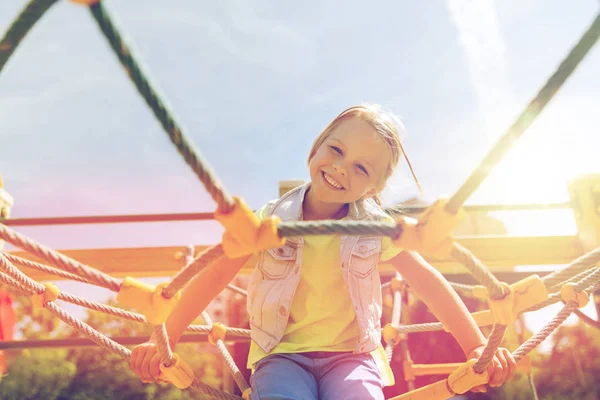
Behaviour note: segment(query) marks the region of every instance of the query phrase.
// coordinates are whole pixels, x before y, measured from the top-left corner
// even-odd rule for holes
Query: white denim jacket
[[[250,278],[248,289],[247,309],[250,317],[251,337],[262,350],[269,353],[281,340],[287,324],[291,305],[301,275],[303,237],[287,238],[284,246],[264,251],[260,254],[260,258]],[[360,330],[360,338],[353,353],[366,353],[374,350],[380,345],[382,305],[381,284],[378,266],[383,238],[374,236],[340,236],[341,267],[344,279],[348,287]],[[302,204],[309,183],[287,193],[279,199],[268,204],[268,215],[276,215],[283,221],[302,221]],[[365,202],[358,202],[350,205],[347,219],[358,220],[380,220],[384,215],[381,211]]]

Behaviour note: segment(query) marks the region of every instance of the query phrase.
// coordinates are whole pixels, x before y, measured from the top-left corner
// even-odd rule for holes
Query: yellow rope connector
[[[31,297],[33,307],[39,309],[44,308],[47,303],[51,301],[55,301],[58,297],[60,293],[60,291],[57,286],[52,283],[44,283],[45,289],[42,293],[34,293]]]
[[[576,283],[566,283],[561,287],[560,292],[562,298],[565,302],[574,301],[578,303],[578,308],[582,308],[586,306],[590,301],[589,297],[590,297],[588,293],[584,290],[579,292],[576,291]]]
[[[184,389],[188,387],[193,383],[194,379],[194,375],[193,371],[186,362],[181,359],[177,353],[173,353],[174,361],[172,365],[168,367],[161,363],[160,365],[161,375],[159,379],[167,380],[174,384],[178,389]]]
[[[226,214],[217,210],[214,215],[216,219],[222,224],[225,229],[222,240],[222,244],[224,252],[229,258],[237,258],[259,252],[268,249],[283,246],[286,239],[278,237],[277,226],[280,219],[274,216],[260,221],[258,218],[241,199],[234,197],[234,206],[233,210]]]
[[[489,375],[486,369],[482,374],[478,374],[473,368],[473,365],[478,361],[475,359],[471,359],[452,372],[447,379],[448,385],[453,392],[457,394],[463,394],[475,387],[489,382]]]
[[[473,367],[477,360],[473,359],[463,364],[451,373],[448,378],[414,390],[399,396],[394,397],[389,400],[443,400],[448,399],[456,395],[465,393],[475,387],[489,382],[489,375],[487,370],[480,374],[476,373]]]
[[[464,211],[462,208],[455,214],[448,213],[445,208],[448,201],[447,199],[439,199],[427,209],[426,209],[417,222],[413,220],[399,217],[396,222],[402,226],[402,233],[400,237],[393,242],[396,246],[404,249],[416,251],[422,254],[440,257],[448,256],[452,250],[453,238],[451,233],[454,229],[462,220],[464,216]]]
[[[382,334],[386,343],[386,344],[393,343],[394,346],[398,344],[403,338],[403,336],[398,330],[398,329],[391,324],[389,324],[389,323],[385,325],[383,329]]]
[[[154,325],[158,325],[164,323],[182,295],[180,291],[170,299],[165,298],[162,294],[163,290],[169,283],[163,282],[155,287],[131,277],[125,277],[117,295],[117,301],[125,306],[133,308],[144,315],[149,322]]]
[[[213,323],[211,330],[208,335],[208,340],[210,344],[215,345],[216,345],[217,341],[220,340],[224,340],[226,335],[227,328],[221,323],[216,322],[218,323]]]
[[[407,285],[405,281],[401,278],[397,276],[394,276],[390,281],[390,287],[392,291],[396,291],[397,290],[403,292],[406,288]]]
[[[245,400],[250,400],[251,398],[252,389],[250,387],[246,389],[245,389],[242,394],[242,398]]]
[[[497,300],[489,299],[488,290],[482,286],[475,286],[472,291],[473,296],[479,298],[488,298],[490,310],[472,314],[479,326],[489,325],[490,319],[499,324],[507,325],[515,321],[520,314],[527,309],[548,299],[548,292],[546,286],[538,275],[532,275],[510,285],[502,283],[508,294],[503,299]]]

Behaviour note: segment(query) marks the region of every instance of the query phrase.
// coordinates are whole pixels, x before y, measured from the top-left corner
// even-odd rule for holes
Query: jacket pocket
[[[267,250],[263,252],[258,267],[262,272],[265,279],[274,280],[278,280],[286,278],[295,263],[297,256],[297,244],[292,242],[287,242],[284,246],[277,248]]]
[[[351,253],[350,262],[350,271],[357,276],[362,278],[370,276],[377,267],[379,261],[381,250],[381,238],[375,237],[361,237],[355,245]]]

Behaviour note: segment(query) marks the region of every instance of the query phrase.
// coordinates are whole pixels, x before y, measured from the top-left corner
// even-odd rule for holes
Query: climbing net
[[[221,257],[235,258],[282,245],[287,237],[332,234],[389,236],[400,247],[427,255],[450,255],[463,264],[480,284],[475,286],[451,283],[457,292],[488,300],[490,310],[473,314],[478,326],[493,326],[486,347],[479,358],[457,366],[445,380],[414,390],[414,368],[407,374],[405,361],[405,372],[411,391],[394,399],[411,398],[446,399],[489,381],[486,368],[503,339],[508,326],[522,314],[562,301],[565,305],[552,321],[513,352],[514,358],[518,361],[545,339],[572,313],[589,301],[589,293],[600,288],[600,248],[588,252],[565,267],[542,278],[534,275],[510,285],[500,281],[468,250],[452,240],[451,233],[460,220],[462,205],[485,178],[509,148],[527,129],[593,46],[600,35],[600,14],[531,102],[467,180],[451,198],[438,200],[422,214],[416,223],[398,216],[395,222],[328,221],[310,222],[280,222],[275,218],[259,221],[241,199],[229,195],[207,162],[186,137],[173,115],[146,76],[131,49],[124,41],[102,2],[97,0],[76,0],[87,6],[128,74],[178,150],[217,204],[214,216],[225,228],[222,243],[208,248],[193,258],[170,281],[153,287],[130,277],[119,280],[34,241],[11,229],[5,224],[0,224],[0,238],[44,260],[48,265],[21,258],[0,250],[0,281],[30,296],[35,307],[46,309],[102,347],[128,361],[132,352],[60,308],[55,300],[60,300],[112,315],[153,326],[161,359],[161,376],[181,389],[192,388],[211,398],[222,399],[240,399],[234,395],[212,388],[196,378],[190,368],[170,347],[165,322],[180,296],[181,290],[197,273]],[[61,291],[52,283],[39,284],[19,270],[16,265],[37,269],[64,278],[97,285],[117,293],[117,300],[124,306],[136,309],[138,313],[87,300]],[[202,312],[206,325],[189,325],[188,331],[207,334],[210,342],[215,345],[223,356],[244,398],[249,399],[250,388],[226,348],[223,341],[251,337],[248,330],[229,327],[213,322],[207,312]],[[394,296],[391,322],[382,329],[387,357],[391,360],[394,345],[406,343],[401,339],[408,333],[444,330],[442,323],[400,325],[402,293],[406,285],[397,277],[382,285],[391,289]],[[32,26],[58,0],[32,0],[25,7],[0,42],[0,71]],[[246,294],[243,289],[228,285],[236,292]]]

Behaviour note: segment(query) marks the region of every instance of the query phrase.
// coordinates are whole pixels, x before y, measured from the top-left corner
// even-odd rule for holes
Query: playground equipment
[[[55,300],[66,301],[113,315],[152,325],[158,338],[163,377],[182,389],[191,387],[212,398],[230,399],[239,397],[214,389],[198,380],[182,358],[170,350],[164,322],[177,301],[180,289],[198,272],[219,257],[234,257],[280,246],[286,237],[331,234],[391,236],[400,247],[421,252],[440,268],[452,258],[463,265],[481,285],[453,284],[455,290],[488,300],[490,310],[473,315],[480,326],[493,326],[486,348],[479,358],[459,365],[426,367],[414,365],[406,356],[405,375],[409,383],[426,368],[428,373],[450,372],[448,379],[411,391],[394,399],[445,399],[487,382],[486,368],[503,338],[506,329],[523,313],[561,301],[566,305],[549,324],[512,353],[520,361],[572,313],[589,301],[589,294],[600,287],[600,247],[600,178],[596,175],[577,177],[570,186],[571,202],[579,229],[577,236],[546,238],[465,238],[454,240],[451,235],[465,210],[464,203],[510,147],[525,131],[595,43],[600,33],[600,14],[547,83],[459,190],[449,199],[441,199],[422,211],[417,224],[397,215],[396,223],[332,221],[283,223],[273,219],[258,221],[242,200],[229,195],[207,163],[192,146],[142,71],[131,50],[122,39],[101,1],[81,1],[86,4],[140,93],[152,109],[172,141],[218,205],[215,213],[157,216],[94,217],[97,222],[124,220],[181,219],[208,219],[214,216],[225,228],[222,244],[205,248],[188,262],[171,281],[155,286],[148,285],[130,276],[120,279],[88,266],[85,257],[96,257],[90,253],[81,253],[82,257],[72,257],[39,244],[10,228],[11,225],[90,222],[91,217],[27,220],[7,219],[13,199],[0,190],[0,211],[4,222],[0,225],[0,238],[34,255],[33,259],[25,259],[21,253],[0,252],[0,281],[31,296],[34,306],[46,309],[102,347],[128,360],[131,352],[62,310]],[[120,303],[140,311],[135,313],[93,302],[61,292],[51,283],[41,284],[17,269],[15,265],[68,279],[94,284],[115,292]],[[221,352],[245,398],[249,397],[250,389],[228,352],[223,341],[238,337],[249,337],[249,331],[214,323],[205,311],[202,316],[208,325],[190,325],[189,331],[207,334],[208,339]],[[0,42],[0,70],[31,27],[56,0],[33,0],[25,8]],[[444,329],[441,324],[399,325],[400,309],[403,286],[400,278],[383,284],[394,292],[394,306],[392,322],[383,328],[387,356],[391,357],[395,345],[402,344],[402,334]],[[558,259],[568,267],[542,277],[532,275],[511,284],[500,282],[484,264],[493,261],[506,265],[556,263]],[[466,249],[479,247],[475,254]],[[243,294],[243,289],[230,287]],[[121,267],[118,274],[127,272]],[[136,256],[148,251],[137,251]]]

